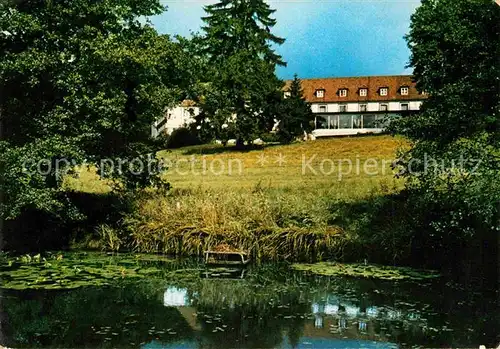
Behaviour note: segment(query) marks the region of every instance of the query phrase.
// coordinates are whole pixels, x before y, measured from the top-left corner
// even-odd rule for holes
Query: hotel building
[[[398,76],[380,76],[308,79],[301,80],[304,97],[311,105],[312,110],[315,115],[315,127],[312,134],[316,137],[352,135],[383,132],[385,123],[392,117],[396,115],[408,115],[419,111],[422,101],[427,97],[417,91],[411,76],[402,75]],[[285,92],[285,97],[290,93]],[[287,81],[287,86],[291,83]]]
[[[311,134],[315,137],[342,136],[383,132],[386,124],[390,118],[396,115],[410,115],[419,111],[422,101],[426,98],[425,94],[418,92],[411,76],[407,75],[389,76],[346,77],[334,78],[302,79],[302,87],[305,99],[310,103],[312,111],[315,115],[314,128]],[[168,110],[163,118],[156,121],[152,128],[152,136],[154,137],[163,132],[169,134],[175,129],[193,123],[194,117],[201,111],[191,101],[184,101],[181,105]],[[287,80],[284,91],[285,98],[289,96],[288,87],[291,82]]]

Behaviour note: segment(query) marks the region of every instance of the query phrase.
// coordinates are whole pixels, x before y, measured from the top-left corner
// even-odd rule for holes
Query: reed
[[[113,245],[139,252],[149,252],[179,255],[202,255],[203,251],[211,249],[220,244],[228,244],[235,248],[251,253],[254,259],[263,260],[314,261],[329,259],[342,259],[345,247],[357,244],[358,234],[332,222],[336,220],[336,212],[332,210],[332,202],[340,200],[338,196],[327,191],[318,197],[299,188],[297,191],[271,188],[255,190],[241,193],[196,188],[189,191],[183,190],[179,191],[175,190],[166,195],[155,192],[143,193],[135,199],[134,214],[126,218],[115,234],[109,233],[109,227],[100,230],[103,242],[108,250]],[[370,195],[379,195],[372,188]]]

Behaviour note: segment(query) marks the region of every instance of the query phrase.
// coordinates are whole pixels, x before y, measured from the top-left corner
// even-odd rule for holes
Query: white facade
[[[200,108],[193,106],[178,106],[167,110],[163,118],[158,120],[152,125],[151,136],[154,138],[158,137],[161,134],[171,134],[174,130],[188,125],[194,122],[196,117],[200,112]]]
[[[374,127],[373,121],[374,117],[379,119],[388,114],[397,114],[407,111],[414,112],[419,111],[422,101],[411,100],[413,101],[364,102],[332,103],[311,103],[312,113],[317,114],[315,120],[315,128],[312,132],[313,137],[344,136],[360,134],[379,133],[384,131],[383,127]],[[162,133],[171,134],[174,130],[188,125],[194,122],[196,117],[200,112],[200,108],[195,106],[178,106],[168,110],[163,118],[156,121],[152,126],[152,137],[155,138]]]
[[[414,112],[419,111],[422,101],[403,101],[344,103],[311,103],[311,109],[316,116],[315,123],[315,129],[312,131],[313,137],[342,136],[373,133],[380,133],[384,131],[383,127],[374,127],[373,119],[377,117],[377,120],[388,114],[397,114],[407,111]],[[174,130],[188,125],[194,122],[196,117],[200,112],[200,108],[193,106],[178,106],[168,110],[163,118],[156,121],[152,126],[152,137],[155,138],[162,133],[171,134]]]

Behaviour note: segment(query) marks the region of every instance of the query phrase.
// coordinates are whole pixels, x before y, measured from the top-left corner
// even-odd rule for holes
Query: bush
[[[276,133],[270,132],[268,133],[266,133],[262,134],[260,138],[263,142],[268,143],[280,143],[280,138]]]
[[[182,127],[173,131],[168,137],[166,141],[166,148],[171,149],[179,148],[187,146],[196,145],[201,144],[201,142],[197,135],[193,131],[186,127]]]

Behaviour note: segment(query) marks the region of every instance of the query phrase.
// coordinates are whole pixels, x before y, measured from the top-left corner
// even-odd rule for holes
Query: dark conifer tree
[[[277,21],[271,17],[274,12],[264,0],[221,0],[220,2],[204,7],[207,14],[202,20],[207,24],[203,27],[204,33],[201,44],[202,52],[206,55],[209,66],[207,79],[210,83],[202,104],[202,111],[198,124],[218,138],[235,137],[240,146],[245,141],[251,141],[267,130],[263,129],[263,125],[269,125],[274,116],[266,112],[270,94],[275,94],[280,88],[282,84],[275,74],[276,65],[285,65],[281,56],[276,53],[272,46],[282,44],[285,40],[272,34],[271,30]]]
[[[301,85],[301,81],[295,73],[294,78],[286,92],[288,92],[287,97],[282,100],[282,106],[277,114],[279,123],[278,130],[278,134],[281,140],[286,143],[291,141],[295,138],[311,131],[313,128],[314,113],[313,115],[310,104],[305,99]]]

